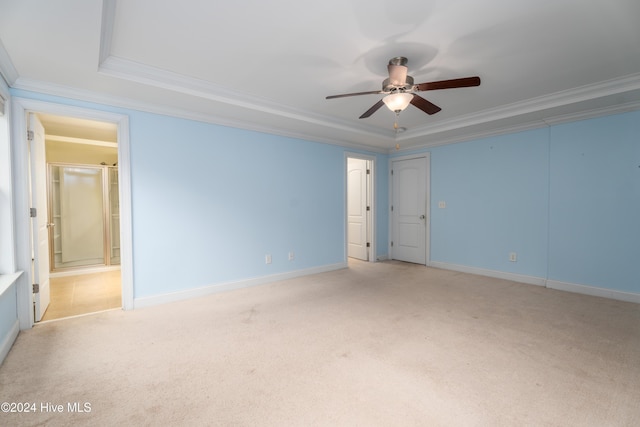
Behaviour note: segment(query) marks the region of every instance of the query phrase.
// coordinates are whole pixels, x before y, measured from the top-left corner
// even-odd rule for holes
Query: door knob
[[[420,219],[423,220],[427,217],[423,214],[423,215],[420,216]]]

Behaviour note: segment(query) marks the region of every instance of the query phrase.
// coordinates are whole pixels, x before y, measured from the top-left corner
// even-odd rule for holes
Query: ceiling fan
[[[408,61],[406,57],[396,57],[389,60],[388,68],[389,78],[385,79],[382,84],[382,90],[352,93],[327,96],[326,99],[330,99],[371,94],[387,94],[358,118],[362,119],[369,117],[385,104],[386,106],[397,115],[411,104],[430,115],[437,113],[441,108],[413,92],[456,88],[478,86],[480,85],[480,78],[476,76],[470,77],[415,84],[414,80],[411,76],[407,75],[408,69],[406,65]]]

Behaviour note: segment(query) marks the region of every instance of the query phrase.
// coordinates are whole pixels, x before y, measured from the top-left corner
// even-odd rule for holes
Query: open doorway
[[[36,307],[35,321],[45,321],[122,307],[122,294],[120,270],[118,172],[117,124],[43,113],[30,113],[30,121],[39,122],[44,134],[46,177],[32,179],[32,186],[46,184],[46,214],[48,246],[49,284],[49,306]],[[42,173],[38,167],[34,167],[32,173]]]
[[[375,157],[353,153],[347,153],[346,162],[346,180],[347,186],[346,197],[347,201],[346,226],[347,247],[346,251],[348,258],[374,262],[376,258],[374,231],[374,175]]]
[[[42,283],[48,283],[50,269],[34,268],[34,264],[44,259],[49,260],[48,251],[37,250],[34,236],[46,235],[47,220],[42,228],[45,232],[33,233],[36,229],[34,218],[28,213],[45,212],[47,202],[34,204],[31,181],[32,156],[30,154],[32,147],[29,140],[33,133],[28,120],[32,113],[53,115],[113,124],[117,127],[118,179],[121,262],[120,261],[121,299],[119,306],[126,310],[134,308],[133,275],[131,189],[129,126],[128,115],[19,97],[13,97],[12,102],[12,119],[13,161],[15,181],[15,198],[16,266],[18,270],[24,271],[25,281],[17,290],[17,309],[20,329],[30,329],[38,319],[35,302],[40,299],[38,291]],[[43,156],[42,169],[46,171],[46,163]],[[40,240],[48,244],[48,238]],[[46,277],[38,277],[41,272]],[[46,215],[37,215],[40,219]],[[47,176],[45,171],[41,176]],[[42,229],[38,223],[38,230]]]

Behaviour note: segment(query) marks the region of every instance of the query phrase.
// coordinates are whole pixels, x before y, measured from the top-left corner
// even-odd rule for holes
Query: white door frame
[[[27,125],[26,118],[28,112],[43,113],[101,121],[117,124],[118,150],[120,213],[122,297],[123,310],[134,309],[132,236],[131,183],[129,125],[128,116],[120,114],[17,97],[12,97],[12,124],[11,128],[13,172],[14,176],[14,205],[16,245],[16,270],[22,270],[27,277],[22,288],[17,288],[17,311],[21,329],[30,329],[33,325],[33,310],[31,286],[31,246],[29,230],[30,224],[29,211],[30,210],[28,168],[29,156],[27,146]]]
[[[344,159],[344,205],[345,209],[344,224],[344,257],[345,263],[348,259],[348,158],[354,158],[370,161],[370,173],[368,176],[369,183],[367,191],[367,197],[369,201],[370,213],[367,222],[367,233],[370,245],[369,250],[369,262],[377,262],[375,226],[376,215],[375,202],[375,174],[376,160],[375,156],[352,152],[345,152]]]
[[[425,265],[430,267],[430,219],[431,215],[430,202],[430,152],[429,152],[414,154],[389,158],[389,162],[388,166],[389,172],[389,200],[388,207],[392,206],[393,202],[393,182],[391,174],[393,163],[395,161],[400,161],[424,158],[426,167],[425,171],[426,179],[425,210],[426,214],[425,239]],[[389,244],[388,249],[389,259],[393,259],[393,250],[391,243],[395,237],[391,234],[393,229],[393,216],[389,211],[389,221],[388,225],[389,235]]]

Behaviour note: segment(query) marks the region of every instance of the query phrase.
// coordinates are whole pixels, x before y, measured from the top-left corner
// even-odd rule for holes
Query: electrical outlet
[[[515,252],[510,252],[509,255],[509,261],[512,262],[517,262],[517,253]]]
[[[272,258],[271,254],[266,254],[265,257],[265,263],[267,264],[271,264],[272,262]]]
[[[446,202],[444,201],[439,201],[438,204],[438,208],[442,209],[446,208]]]
[[[290,261],[294,260],[294,252],[292,251],[288,253],[288,260]]]

